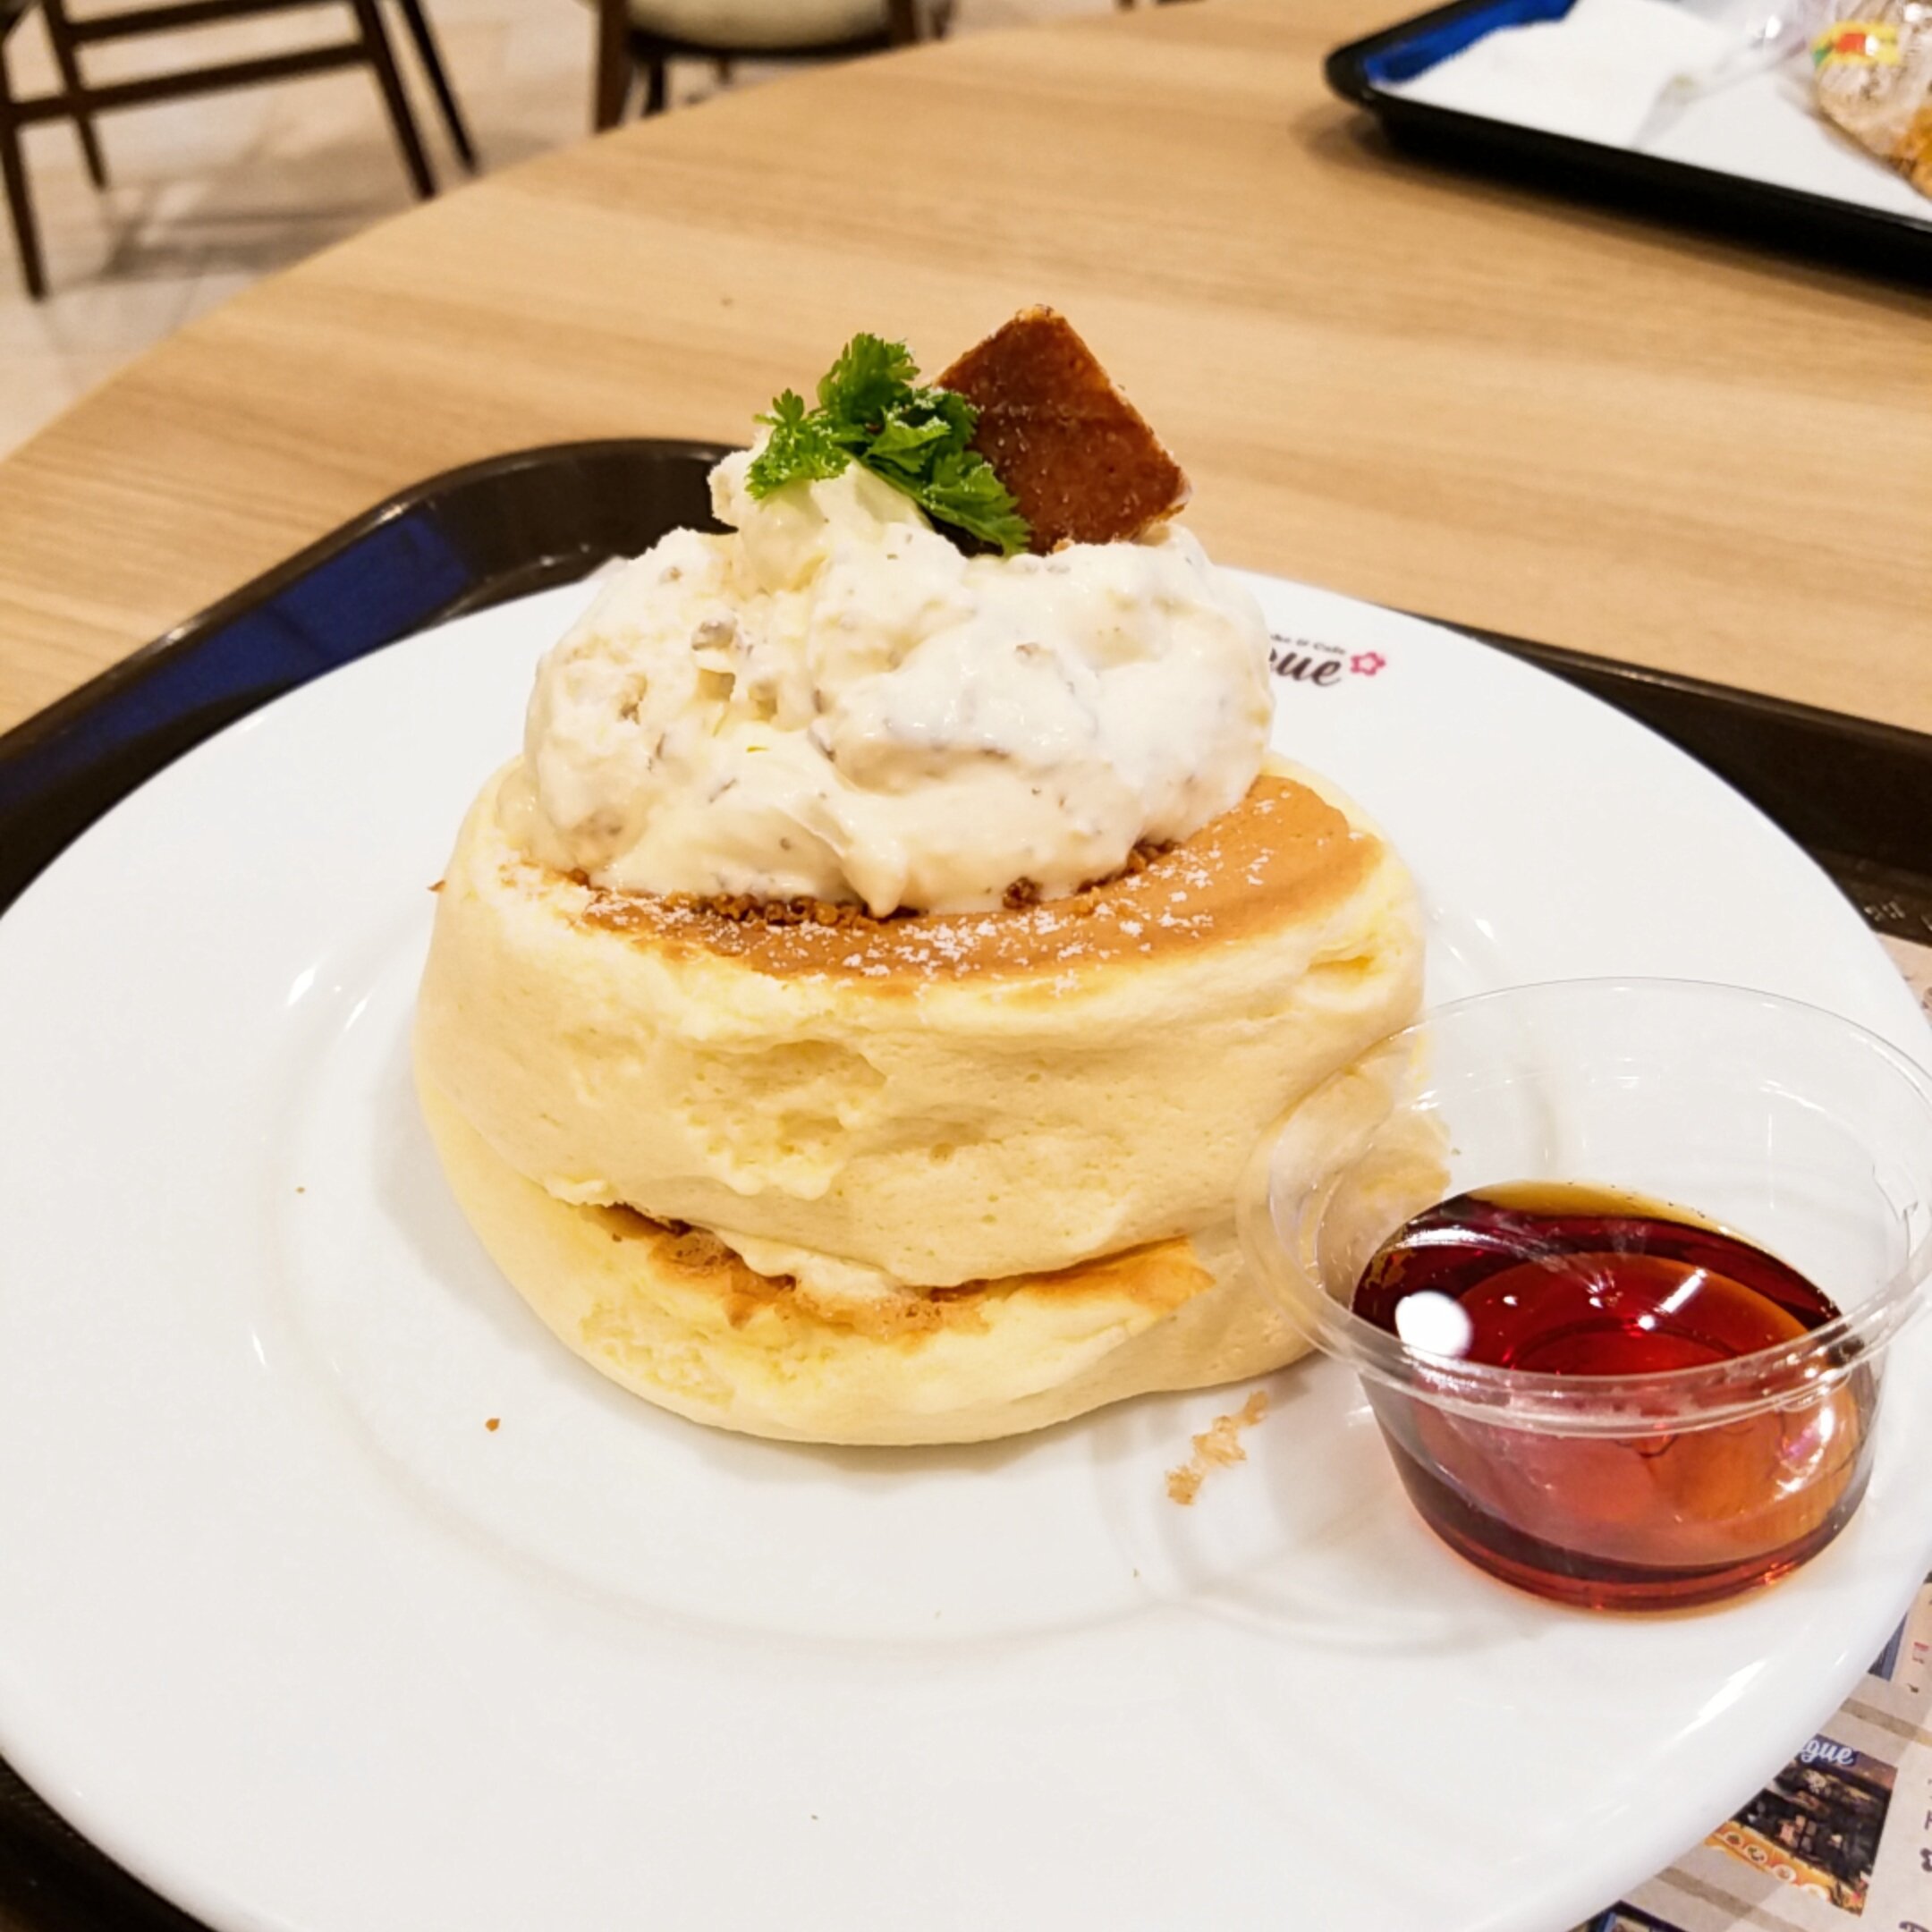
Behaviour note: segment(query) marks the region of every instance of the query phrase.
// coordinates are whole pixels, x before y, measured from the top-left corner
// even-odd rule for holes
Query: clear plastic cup
[[[1241,1191],[1241,1238],[1252,1272],[1310,1343],[1356,1368],[1410,1496],[1431,1528],[1481,1568],[1538,1595],[1593,1607],[1657,1609],[1716,1601],[1775,1580],[1824,1547],[1855,1512],[1868,1479],[1887,1345],[1926,1302],[1932,1264],[1932,1076],[1873,1033],[1817,1008],[1735,987],[1665,980],[1590,980],[1525,987],[1445,1005],[1384,1041],[1287,1114],[1258,1149]],[[1695,1367],[1609,1376],[1536,1373],[1422,1352],[1352,1312],[1350,1301],[1370,1258],[1411,1216],[1450,1197],[1491,1186],[1587,1182],[1688,1209],[1792,1266],[1835,1305],[1837,1318],[1780,1344]]]

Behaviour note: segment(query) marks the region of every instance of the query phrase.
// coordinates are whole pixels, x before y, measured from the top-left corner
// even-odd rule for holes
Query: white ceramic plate
[[[1783,1588],[1722,1614],[1630,1622],[1544,1608],[1461,1566],[1408,1513],[1351,1378],[1319,1362],[1284,1374],[1246,1465],[1214,1475],[1192,1511],[1166,1500],[1162,1476],[1229,1394],[1141,1401],[1035,1437],[967,1452],[810,1452],[705,1432],[624,1396],[555,1343],[494,1273],[448,1199],[411,1103],[403,1048],[436,877],[471,788],[513,744],[533,659],[583,595],[572,591],[464,621],[322,680],[210,741],[106,818],[0,922],[0,1748],[79,1826],[157,1887],[228,1932],[521,1932],[621,1928],[1164,1932],[1233,1923],[1328,1932],[1557,1932],[1676,1855],[1778,1767],[1868,1663],[1928,1563],[1932,1364],[1922,1337],[1902,1344],[1869,1499],[1835,1548]],[[1259,584],[1288,658],[1337,668],[1284,684],[1279,742],[1352,788],[1413,862],[1434,911],[1436,994],[1548,976],[1655,971],[1745,982],[1831,1005],[1923,1054],[1925,1029],[1882,953],[1829,884],[1759,816],[1662,742],[1562,684],[1445,632],[1318,593]]]

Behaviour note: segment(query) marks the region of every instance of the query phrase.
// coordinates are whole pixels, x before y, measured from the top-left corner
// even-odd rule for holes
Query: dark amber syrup
[[[1816,1393],[1796,1386],[1776,1403],[1713,1423],[1658,1403],[1657,1415],[1626,1435],[1570,1434],[1474,1419],[1382,1385],[1371,1391],[1404,1483],[1420,1513],[1451,1545],[1494,1573],[1546,1597],[1602,1607],[1664,1608],[1711,1600],[1782,1576],[1828,1542],[1856,1507],[1865,1484],[1871,1379],[1860,1369]],[[1354,1312],[1420,1351],[1520,1371],[1577,1377],[1645,1375],[1723,1363],[1792,1342],[1837,1318],[1834,1303],[1786,1263],[1733,1234],[1666,1205],[1592,1188],[1538,1183],[1488,1188],[1441,1203],[1406,1223],[1371,1258],[1352,1297]]]

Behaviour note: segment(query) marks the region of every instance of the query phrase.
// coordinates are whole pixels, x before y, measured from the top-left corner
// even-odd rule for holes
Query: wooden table
[[[1027,301],[1064,309],[1182,455],[1197,484],[1192,521],[1216,554],[1425,613],[1932,729],[1932,309],[1923,297],[1402,161],[1322,87],[1321,54],[1373,22],[1357,0],[1208,0],[955,41],[747,90],[538,159],[396,218],[253,290],[163,343],[0,467],[0,729],[398,487],[482,454],[561,439],[648,432],[737,440],[777,387],[809,382],[855,327],[908,336],[930,368]]]

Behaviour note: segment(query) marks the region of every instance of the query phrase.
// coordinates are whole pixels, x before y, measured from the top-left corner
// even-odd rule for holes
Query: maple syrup
[[[1424,1519],[1453,1546],[1491,1572],[1545,1597],[1599,1607],[1659,1609],[1713,1600],[1783,1576],[1827,1543],[1857,1507],[1867,1480],[1873,1381],[1862,1366],[1816,1390],[1783,1385],[1767,1370],[1765,1406],[1715,1422],[1665,1404],[1627,1434],[1573,1434],[1476,1419],[1384,1384],[1368,1387],[1405,1486]],[[1421,1353],[1550,1377],[1622,1377],[1702,1368],[1788,1343],[1835,1319],[1840,1312],[1815,1285],[1776,1257],[1682,1210],[1632,1196],[1583,1186],[1531,1183],[1484,1188],[1436,1205],[1403,1224],[1369,1260],[1352,1300],[1354,1312]]]

